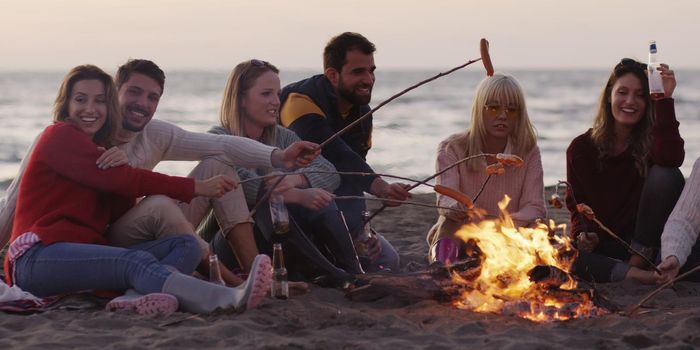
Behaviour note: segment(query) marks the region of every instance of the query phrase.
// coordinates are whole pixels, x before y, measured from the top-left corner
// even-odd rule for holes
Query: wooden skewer
[[[662,274],[661,270],[658,269],[653,262],[649,260],[646,256],[639,252],[630,245],[624,240],[618,236],[603,224],[601,221],[594,217],[593,220],[595,222],[607,233],[616,240],[628,250],[628,252],[641,256],[645,262],[651,266],[657,273]]]
[[[376,176],[394,178],[418,183],[422,181],[406,177],[399,176],[388,174],[379,173],[357,172],[330,171],[322,170],[303,170],[293,173],[289,173],[290,175],[299,174],[336,174],[340,175],[371,176]],[[252,181],[265,179],[280,176],[280,174],[269,174],[267,175],[259,176],[246,179],[239,182],[239,185]],[[434,187],[434,185],[423,183],[422,185]]]
[[[379,109],[393,100],[416,88],[441,77],[445,76],[474,63],[481,60],[481,58],[477,58],[469,61],[463,64],[453,68],[444,73],[440,73],[434,76],[424,80],[411,86],[392,96],[375,107],[339,131],[334,134],[318,146],[321,148],[325,147],[329,143],[333,141],[375,112]]]
[[[472,159],[480,157],[484,157],[491,156],[495,158],[496,154],[481,153],[476,155],[466,157],[455,162],[449,165],[449,166],[442,170],[413,185],[406,189],[409,191],[417,187],[417,186],[426,184],[429,181],[460,164]],[[370,221],[387,207],[384,203],[379,209],[371,214],[359,227],[364,227],[365,223]]]
[[[700,271],[700,266],[697,266],[692,269],[686,272],[663,284],[649,294],[645,297],[638,303],[630,309],[625,312],[627,315],[631,315],[645,303],[652,298],[658,294],[662,290],[666,288],[676,282],[682,279],[695,272]]]
[[[419,206],[433,208],[451,210],[463,213],[468,213],[465,211],[448,207],[411,201],[405,201],[393,199],[376,197],[352,196],[335,196],[334,199],[337,200],[358,200],[358,199],[362,200],[383,201]]]
[[[492,176],[494,174],[489,174],[483,183],[480,189],[473,199],[473,202],[477,202],[476,201],[479,197],[485,188],[486,185]]]

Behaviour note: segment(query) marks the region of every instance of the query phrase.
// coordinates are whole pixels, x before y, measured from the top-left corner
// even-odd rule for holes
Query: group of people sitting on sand
[[[282,198],[289,212],[289,228],[284,239],[290,278],[343,288],[351,287],[356,275],[366,272],[398,272],[399,255],[387,239],[374,231],[364,243],[368,249],[358,257],[353,241],[366,232],[365,200],[333,200],[337,197],[374,195],[393,207],[410,197],[408,184],[387,182],[379,176],[358,176],[350,173],[375,173],[365,158],[372,145],[372,116],[325,144],[331,136],[367,113],[375,80],[374,45],[361,34],[347,32],[331,38],[323,53],[324,72],[281,88],[279,70],[270,62],[254,59],[239,63],[229,75],[220,105],[219,122],[207,133],[195,133],[153,118],[164,91],[165,74],[153,61],[133,59],[120,66],[114,78],[93,64],[74,67],[63,80],[54,103],[53,123],[44,129],[28,151],[0,209],[0,246],[9,243],[4,266],[6,282],[40,297],[87,290],[123,292],[106,304],[108,310],[133,310],[143,314],[183,312],[208,313],[220,308],[240,310],[254,308],[270,289],[272,270],[269,255],[276,240],[270,211],[266,197]],[[605,282],[631,278],[646,283],[663,282],[700,262],[698,249],[700,165],[697,161],[687,184],[679,170],[685,156],[672,96],[677,81],[667,65],[659,67],[664,87],[664,98],[650,99],[645,65],[627,58],[615,66],[601,94],[593,127],[573,140],[567,151],[567,177],[576,199],[591,206],[600,220],[652,260],[659,259],[660,275],[581,215],[572,215],[572,231],[580,252],[574,272],[582,278]],[[546,216],[541,157],[534,128],[529,118],[523,90],[514,77],[498,73],[485,78],[477,88],[472,105],[470,128],[445,139],[438,147],[436,172],[470,155],[506,153],[520,156],[526,165],[493,178],[475,203],[488,217],[499,215],[497,203],[507,194],[511,199],[507,208],[518,225],[527,226]],[[459,259],[464,250],[454,232],[473,220],[463,203],[438,193],[439,219],[428,234],[429,261],[445,263]],[[488,156],[462,163],[437,176],[437,182],[473,197],[486,178],[485,167],[497,160]],[[169,176],[151,170],[164,159],[199,162],[187,177]],[[209,255],[217,254],[224,286],[196,277],[210,275]],[[265,176],[278,171],[286,176]]]

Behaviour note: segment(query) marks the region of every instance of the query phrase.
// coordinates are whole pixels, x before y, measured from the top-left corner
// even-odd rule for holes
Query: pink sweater
[[[492,176],[475,205],[486,210],[488,215],[499,216],[499,209],[497,204],[507,194],[511,199],[507,209],[515,220],[521,223],[530,222],[537,218],[544,218],[546,214],[544,203],[543,171],[539,149],[536,145],[523,159],[525,164],[519,168],[507,167],[505,174]],[[478,160],[484,164],[482,170],[476,171],[469,170],[467,161],[445,172],[437,178],[437,183],[457,189],[473,198],[477,193],[488,176],[485,171],[487,161],[483,158]],[[466,152],[465,148],[467,132],[453,135],[439,143],[436,166],[436,172],[440,171],[457,161],[466,157]],[[449,197],[437,193],[437,205],[449,207],[455,205],[456,201]],[[512,153],[512,146],[509,140],[504,153]],[[444,216],[448,210],[438,209],[439,214]]]

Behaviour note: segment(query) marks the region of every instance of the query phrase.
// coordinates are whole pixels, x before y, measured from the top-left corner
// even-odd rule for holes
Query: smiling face
[[[68,102],[68,116],[64,121],[78,126],[87,134],[92,137],[100,130],[105,123],[107,111],[105,87],[103,83],[99,80],[93,79],[81,80],[76,82],[71,90]]]
[[[259,130],[276,124],[279,111],[280,103],[279,95],[280,91],[280,80],[278,74],[269,70],[260,75],[253,84],[243,95],[241,99],[241,108],[246,129],[254,128]],[[252,130],[247,130],[247,135],[258,134]]]
[[[162,92],[161,88],[157,81],[143,74],[137,73],[132,73],[128,80],[120,86],[118,93],[119,104],[122,115],[122,127],[127,130],[136,132],[140,131],[146,126],[153,116],[157,108]]]
[[[365,105],[370,103],[372,89],[375,82],[375,73],[376,68],[374,61],[373,54],[365,54],[358,50],[351,50],[346,53],[346,63],[342,66],[341,71],[337,75],[337,80],[333,82],[339,96],[339,98],[352,105]]]
[[[641,81],[633,73],[628,73],[618,78],[612,87],[609,100],[614,121],[616,127],[632,128],[641,120],[645,113],[646,109],[646,94]]]

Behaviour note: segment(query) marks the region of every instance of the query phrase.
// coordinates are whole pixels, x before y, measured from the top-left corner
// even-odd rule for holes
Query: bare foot
[[[654,271],[644,270],[636,267],[632,265],[626,275],[626,279],[632,279],[641,283],[646,284],[655,284],[662,278]]]

